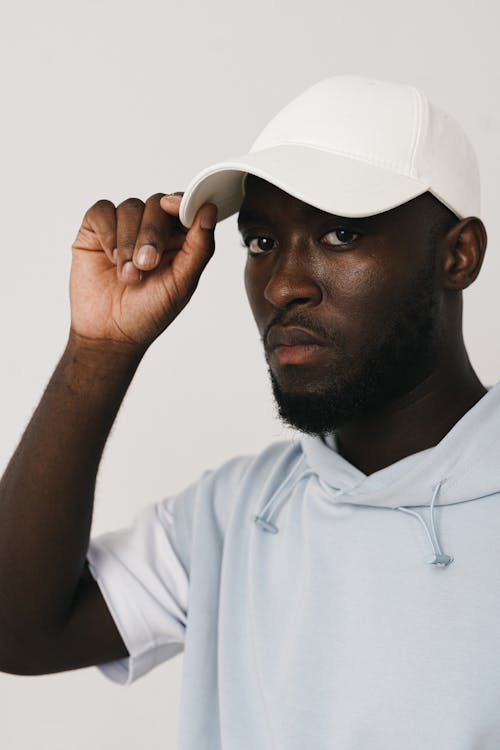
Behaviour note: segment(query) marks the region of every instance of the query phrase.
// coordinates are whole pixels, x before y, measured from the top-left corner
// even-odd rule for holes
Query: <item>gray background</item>
[[[193,174],[210,163],[246,151],[264,124],[290,99],[316,81],[337,73],[357,73],[415,84],[463,124],[477,150],[482,176],[484,221],[489,235],[488,252],[479,279],[465,294],[465,339],[473,364],[485,385],[497,382],[500,365],[497,304],[500,263],[497,246],[500,227],[496,185],[499,174],[499,106],[498,11],[493,2],[453,0],[412,3],[390,0],[340,3],[279,1],[162,3],[151,0],[107,0],[76,3],[32,0],[3,6],[0,28],[2,117],[1,122],[1,272],[0,279],[1,407],[0,463],[4,468],[63,350],[69,325],[68,287],[71,245],[86,210],[100,197],[119,203],[126,197],[184,190]],[[98,481],[92,535],[130,524],[139,508],[181,489],[207,468],[215,467],[233,455],[260,451],[266,444],[293,434],[276,417],[263,354],[243,286],[244,255],[233,216],[216,228],[217,248],[188,307],[152,347],[133,382],[106,449]],[[176,748],[182,663],[182,654],[128,688],[112,685],[95,668],[38,677],[0,676],[0,746],[6,750],[107,748],[113,750]]]

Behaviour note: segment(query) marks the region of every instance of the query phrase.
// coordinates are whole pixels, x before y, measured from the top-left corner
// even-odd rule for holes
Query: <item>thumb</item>
[[[199,209],[190,228],[187,232],[184,243],[187,248],[191,261],[194,266],[200,266],[200,272],[212,255],[215,249],[215,242],[214,231],[217,221],[218,209],[214,203],[205,203]]]
[[[198,220],[200,229],[214,230],[217,220],[217,215],[218,211],[217,206],[213,203],[204,203],[199,209],[191,226],[191,229]],[[180,206],[184,193],[177,192],[162,196],[160,200],[160,205],[164,211],[178,217]]]
[[[214,230],[217,222],[218,210],[217,206],[212,203],[205,203],[200,209],[194,221],[199,221],[200,230]]]
[[[189,297],[193,292],[205,267],[215,251],[215,242],[214,231],[217,221],[217,206],[212,203],[205,203],[199,209],[194,219],[192,226],[187,230],[182,247],[174,258],[171,269],[176,280],[177,287],[182,297]]]

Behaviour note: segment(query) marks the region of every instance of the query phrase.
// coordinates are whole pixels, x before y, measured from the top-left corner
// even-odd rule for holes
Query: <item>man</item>
[[[316,84],[291,102],[265,128],[248,154],[203,170],[182,194],[128,200],[118,206],[100,200],[86,214],[74,244],[71,277],[71,330],[65,352],[2,480],[0,502],[0,668],[18,674],[40,674],[95,665],[109,678],[127,685],[184,649],[181,748],[391,750],[497,748],[500,744],[500,543],[499,384],[487,390],[472,369],[462,338],[462,292],[479,274],[486,246],[486,232],[479,213],[479,183],[474,153],[461,128],[412,87],[355,76],[336,76]],[[142,510],[131,528],[89,540],[95,477],[103,447],[124,395],[147,348],[186,306],[214,249],[214,223],[237,212],[242,241],[248,249],[244,283],[263,344],[279,415],[301,433],[297,439],[271,444],[256,456],[237,456],[201,476],[179,494]]]

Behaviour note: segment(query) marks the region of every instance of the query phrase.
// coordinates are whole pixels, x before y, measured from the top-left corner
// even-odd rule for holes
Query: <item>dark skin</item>
[[[0,482],[0,671],[31,675],[75,669],[122,658],[129,654],[99,588],[85,564],[91,528],[95,482],[102,452],[123,399],[145,352],[188,303],[214,250],[215,205],[201,206],[189,230],[179,222],[179,198],[156,193],[145,201],[131,197],[117,206],[106,199],[98,200],[85,214],[73,245],[70,283],[71,325],[65,350]],[[265,347],[272,372],[294,407],[303,398],[305,413],[321,419],[325,388],[340,385],[341,403],[352,411],[339,429],[341,454],[367,474],[436,443],[486,391],[470,366],[461,336],[461,292],[478,276],[487,237],[480,219],[467,218],[438,233],[438,247],[431,267],[426,260],[430,228],[440,216],[435,199],[426,195],[382,215],[355,221],[349,228],[363,234],[357,245],[346,242],[354,237],[344,229],[342,250],[331,244],[339,218],[316,211],[262,180],[249,178],[243,210],[273,208],[268,220],[240,228],[276,240],[273,251],[247,261],[245,282],[251,307],[265,344],[271,324],[300,324],[331,342],[315,366],[283,365]],[[370,379],[356,373],[357,364],[375,361],[380,365],[391,359],[393,344],[397,355],[393,369],[372,368],[384,376],[374,391],[377,398],[388,383],[409,382],[400,374],[417,372],[420,360],[433,364],[432,371],[414,388],[353,415],[346,384],[358,387],[350,392],[368,394]],[[437,351],[427,346],[430,321],[440,333]],[[419,333],[410,348],[404,346],[415,328]],[[311,397],[318,399],[316,412],[308,408]],[[406,326],[390,328],[393,320]],[[386,345],[378,351],[374,342]]]
[[[239,217],[239,230],[257,254],[248,256],[245,271],[246,293],[263,342],[270,371],[283,390],[299,394],[320,393],[333,373],[344,375],[365,357],[375,339],[381,336],[393,314],[397,316],[400,303],[424,265],[429,246],[429,229],[439,223],[442,205],[428,192],[390,211],[359,219],[348,219],[314,209],[262,179],[249,175]],[[430,369],[423,379],[395,398],[382,399],[336,426],[339,451],[347,460],[367,475],[383,468],[408,455],[436,445],[468,410],[487,392],[471,366],[462,336],[462,291],[472,283],[480,271],[488,237],[479,217],[455,218],[453,224],[437,232],[432,286],[436,307],[435,325],[440,334]],[[304,327],[332,343],[320,358],[311,363],[281,364],[266,340],[270,327],[277,324]]]
[[[216,206],[208,204],[200,207],[190,229],[183,227],[178,219],[180,196],[167,197],[158,192],[145,200],[130,197],[117,206],[107,199],[100,199],[86,211],[71,248],[72,260],[70,279],[71,324],[65,349],[0,482],[0,670],[25,675],[43,674],[90,666],[124,657],[129,654],[101,593],[86,564],[92,518],[95,483],[103,449],[126,392],[147,349],[187,305],[215,248]]]

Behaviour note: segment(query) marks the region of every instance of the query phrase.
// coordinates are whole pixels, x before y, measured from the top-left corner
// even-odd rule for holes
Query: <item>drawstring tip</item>
[[[255,516],[254,521],[258,527],[265,531],[272,533],[278,533],[278,528],[272,523],[259,516]]]
[[[453,563],[454,558],[446,554],[436,554],[434,559],[427,562],[434,565],[444,567],[448,566],[452,561]]]

